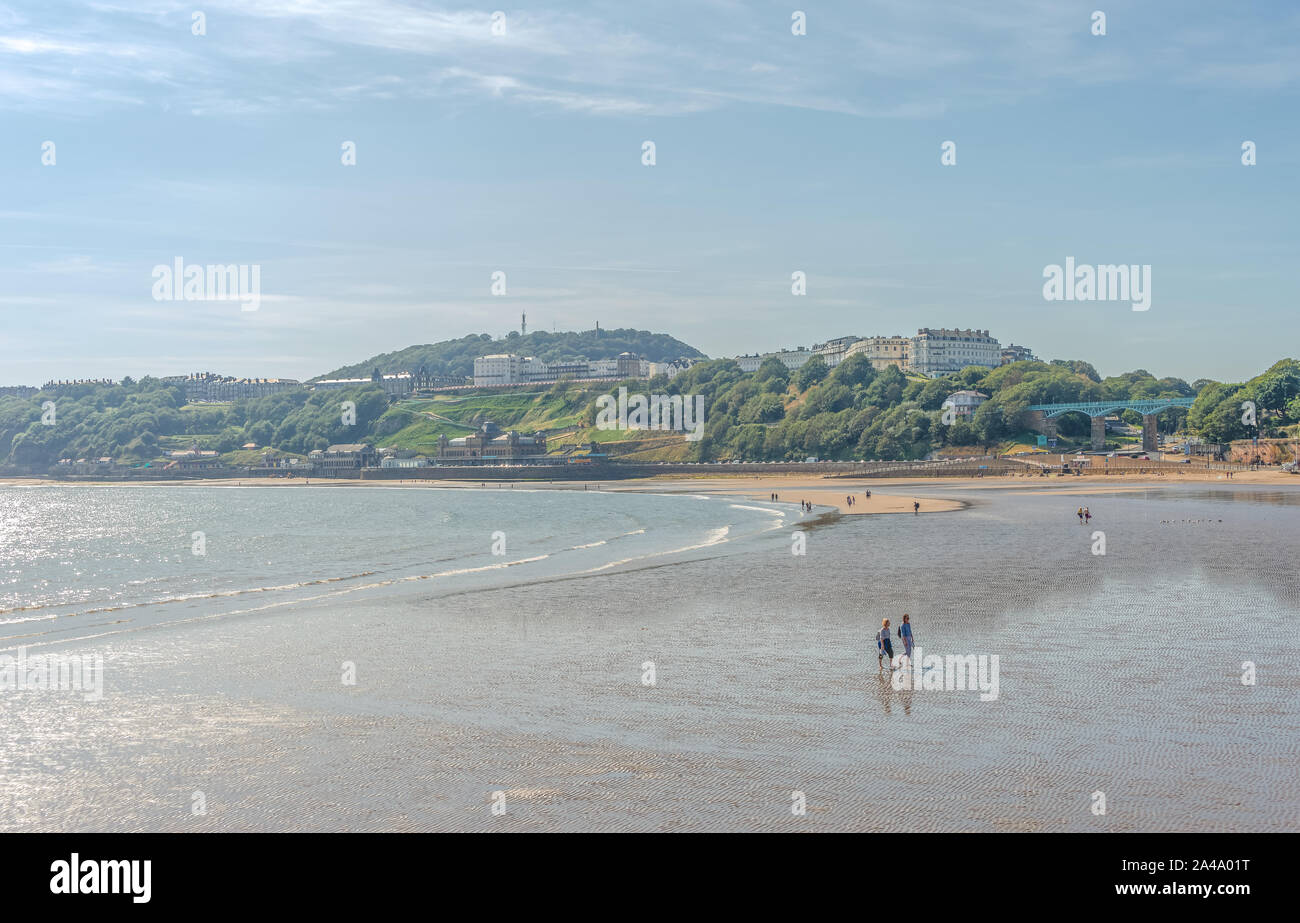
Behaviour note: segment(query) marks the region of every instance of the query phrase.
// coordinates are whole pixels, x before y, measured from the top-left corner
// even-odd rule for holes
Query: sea
[[[916,482],[904,493],[963,501],[956,511],[844,517],[826,508],[710,495],[699,483],[629,492],[608,481],[595,490],[515,487],[0,485],[0,831],[1263,831],[1300,830],[1300,488],[1201,483],[1085,494]],[[895,627],[908,612],[919,647],[949,679],[945,659],[980,658],[997,676],[996,691],[956,681],[929,688],[923,659],[903,673],[880,661],[875,639],[884,617]]]

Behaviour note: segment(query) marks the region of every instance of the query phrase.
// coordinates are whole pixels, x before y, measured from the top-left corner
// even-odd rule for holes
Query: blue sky
[[[0,384],[197,371],[304,378],[410,344],[516,328],[524,310],[531,330],[629,326],[671,333],[716,357],[811,343],[839,335],[913,333],[920,326],[980,327],[1050,358],[1087,358],[1106,375],[1141,367],[1161,375],[1242,379],[1299,350],[1296,196],[1300,166],[1300,5],[1288,2],[858,2],[620,2],[463,6],[381,0],[118,2],[0,4]],[[1078,262],[1152,265],[1151,310],[1136,313],[1124,302],[1044,302],[1042,268],[1071,256]],[[152,268],[182,256],[187,262],[260,265],[262,303],[154,301]],[[807,273],[808,295],[790,294],[791,272]],[[490,295],[491,273],[507,273],[507,296]],[[957,165],[940,165],[940,144],[957,143]],[[807,13],[807,35],[791,35],[792,10]],[[1106,12],[1106,36],[1091,35],[1092,10]],[[356,142],[357,165],[340,164],[342,142]],[[1244,140],[1256,142],[1258,165],[1241,165]],[[641,165],[644,140],[655,141],[657,165]],[[41,165],[42,142],[55,141],[56,165]],[[205,12],[206,35],[192,35],[193,10]],[[505,35],[492,34],[493,11],[505,12]]]

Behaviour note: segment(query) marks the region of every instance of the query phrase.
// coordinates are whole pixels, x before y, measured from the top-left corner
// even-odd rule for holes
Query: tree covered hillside
[[[409,347],[395,352],[378,355],[359,363],[336,369],[320,378],[368,377],[376,366],[386,373],[423,369],[431,375],[468,376],[473,374],[473,360],[481,355],[506,352],[534,356],[548,362],[567,360],[591,360],[613,358],[624,352],[631,352],[655,362],[667,362],[679,358],[698,358],[704,356],[698,350],[666,334],[622,328],[616,330],[551,332],[537,331],[522,336],[513,330],[507,337],[495,339],[488,334],[470,335],[460,339]]]
[[[626,442],[616,454],[636,453],[638,439],[655,444],[655,452],[672,443],[670,457],[696,460],[879,459],[916,459],[936,450],[964,447],[994,449],[1033,438],[1025,429],[1025,409],[1037,403],[1196,396],[1193,408],[1167,410],[1158,416],[1162,432],[1182,431],[1214,443],[1253,436],[1300,435],[1300,361],[1286,358],[1244,384],[1157,378],[1143,369],[1102,379],[1091,365],[1082,361],[1020,362],[993,369],[971,367],[943,379],[910,377],[894,367],[876,371],[866,359],[856,355],[830,370],[819,356],[793,373],[771,358],[753,373],[743,373],[733,359],[700,362],[671,380],[625,381],[628,391],[705,396],[704,439],[687,443],[672,434],[600,431],[595,426],[598,395],[617,392],[618,384],[564,381],[548,387],[452,392],[431,399],[394,401],[373,385],[323,393],[300,389],[228,404],[186,404],[183,386],[149,378],[112,385],[91,383],[51,387],[30,398],[0,397],[0,461],[40,469],[65,458],[109,458],[133,465],[163,458],[167,450],[197,447],[222,453],[230,464],[246,464],[265,449],[299,455],[337,443],[364,442],[432,455],[439,435],[463,435],[488,418],[508,427],[549,430],[559,442]],[[969,419],[945,424],[942,405],[949,394],[969,388],[990,396]],[[1086,442],[1090,425],[1083,415],[1057,417],[1061,437]],[[343,401],[355,403],[356,423],[344,423],[340,411]],[[1254,405],[1258,429],[1242,421],[1244,401]],[[54,403],[53,426],[42,421],[43,407]],[[259,452],[239,452],[245,443],[255,443]]]
[[[733,360],[716,360],[698,364],[676,378],[650,383],[650,390],[706,395],[706,435],[694,448],[699,460],[732,459],[790,460],[811,456],[836,459],[915,459],[947,446],[993,446],[1026,435],[1024,414],[1030,404],[1146,397],[1191,397],[1197,391],[1181,379],[1156,379],[1143,369],[1102,380],[1090,364],[1081,361],[1019,362],[993,369],[972,366],[955,375],[935,380],[908,376],[896,368],[874,369],[866,358],[854,355],[831,370],[818,356],[793,373],[771,358],[754,373],[744,374]],[[950,393],[965,388],[990,396],[969,421],[943,422],[942,404]],[[1089,423],[1085,417],[1065,416],[1057,421],[1062,436],[1086,437]],[[1173,431],[1187,411],[1171,410],[1159,415],[1163,430]]]
[[[55,387],[29,398],[0,397],[0,462],[39,467],[52,465],[62,458],[111,458],[126,465],[160,459],[168,450],[194,447],[231,454],[248,442],[298,455],[336,443],[364,441],[388,406],[388,399],[381,389],[371,386],[317,393],[303,389],[230,404],[185,404],[184,387],[148,377],[115,385],[89,383]],[[356,404],[356,425],[343,425],[339,403],[350,400]],[[55,404],[52,425],[42,423],[42,407],[48,402]]]

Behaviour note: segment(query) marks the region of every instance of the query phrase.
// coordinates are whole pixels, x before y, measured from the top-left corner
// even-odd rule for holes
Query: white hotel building
[[[970,330],[921,328],[912,339],[907,369],[931,377],[955,373],[969,366],[996,368],[1002,364],[1000,342],[991,337],[987,330]]]
[[[842,337],[816,345],[810,350],[803,348],[735,357],[742,371],[753,372],[768,358],[777,358],[790,370],[798,369],[815,355],[820,355],[831,368],[853,355],[862,355],[879,371],[891,366],[906,372],[913,372],[932,377],[955,373],[968,366],[996,367],[1019,358],[1033,358],[1026,347],[1010,347],[1007,351],[985,330],[933,328],[920,328],[915,336]]]
[[[680,363],[654,363],[629,352],[625,352],[614,358],[566,361],[549,364],[537,358],[512,354],[496,354],[478,357],[474,360],[473,383],[475,387],[551,382],[565,377],[578,380],[589,379],[644,378],[661,373],[672,377],[688,366]]]
[[[801,348],[794,350],[784,350],[777,352],[736,357],[735,360],[743,372],[750,372],[757,371],[764,361],[770,358],[776,358],[790,370],[795,370],[801,367],[812,358],[815,353],[805,348]]]
[[[510,354],[494,354],[475,358],[473,375],[474,385],[479,387],[512,384],[544,379],[547,371],[544,363],[533,357]]]
[[[908,367],[912,338],[895,335],[893,336],[878,336],[860,339],[848,347],[845,358],[855,355],[863,355],[877,371],[892,366],[903,370]]]
[[[381,388],[389,395],[395,397],[402,397],[410,393],[413,389],[413,377],[408,373],[383,374],[377,379],[373,377],[368,378],[326,379],[314,382],[312,386],[317,391],[337,390],[365,386],[377,386]]]

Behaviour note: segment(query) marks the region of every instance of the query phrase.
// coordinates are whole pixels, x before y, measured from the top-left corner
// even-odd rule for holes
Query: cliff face
[[[1241,440],[1231,443],[1228,458],[1229,462],[1250,463],[1256,460],[1265,464],[1279,464],[1293,461],[1300,457],[1300,447],[1295,440],[1274,440],[1267,439],[1259,441],[1257,446],[1249,440]]]

